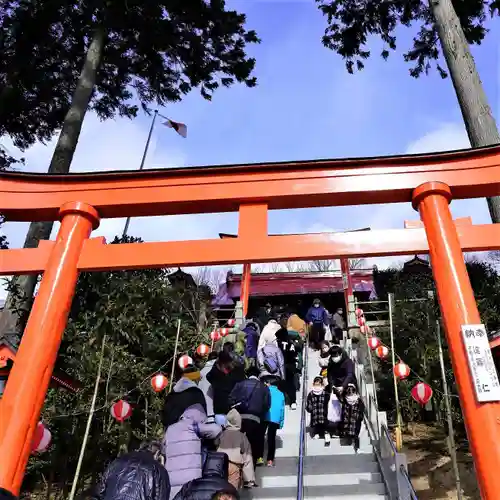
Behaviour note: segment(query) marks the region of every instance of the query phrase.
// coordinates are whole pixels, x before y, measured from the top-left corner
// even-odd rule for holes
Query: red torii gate
[[[79,272],[178,266],[362,257],[430,253],[447,338],[482,496],[489,500],[500,499],[500,484],[497,477],[500,464],[500,408],[500,402],[478,403],[461,333],[461,325],[481,323],[461,252],[500,249],[500,225],[454,226],[448,204],[453,199],[500,195],[500,146],[486,148],[439,154],[373,158],[205,167],[156,171],[73,174],[63,176],[44,174],[0,173],[0,211],[9,221],[62,220],[56,241],[44,241],[35,249],[0,250],[0,275],[44,273],[0,406],[0,486],[18,494],[30,452],[33,433],[38,421],[66,322]],[[411,202],[419,212],[424,228],[348,233],[273,236],[267,234],[267,210],[397,202]],[[239,231],[236,239],[106,245],[103,238],[88,239],[102,218],[224,212],[239,211]]]

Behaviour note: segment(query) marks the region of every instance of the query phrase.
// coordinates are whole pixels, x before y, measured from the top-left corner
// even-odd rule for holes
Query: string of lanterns
[[[365,335],[369,335],[367,338],[367,342],[369,347],[379,359],[384,360],[389,356],[390,351],[388,347],[384,345],[380,339],[372,334],[371,329],[366,323],[366,320],[362,309],[356,309],[355,312],[360,332]],[[433,395],[433,390],[427,383],[420,381],[411,389],[411,395],[414,400],[421,405],[424,406],[430,401]],[[393,368],[394,376],[399,380],[404,380],[410,375],[411,371],[410,367],[405,363],[398,356],[399,360]]]
[[[226,326],[213,330],[209,335],[212,342],[212,348],[203,343],[197,346],[195,351],[199,357],[207,357],[213,347],[213,343],[230,334],[234,329],[236,322],[236,318],[229,318],[226,323]],[[32,453],[41,453],[47,450],[50,446],[52,440],[52,436],[50,431],[44,423],[40,421],[37,425],[33,438],[31,447]],[[132,405],[122,398],[112,404],[110,408],[111,416],[118,422],[122,423],[132,415],[133,411]],[[152,389],[158,394],[167,388],[169,381],[166,375],[161,372],[152,375],[151,382]],[[179,368],[184,369],[189,366],[194,364],[194,359],[190,356],[186,354],[180,356],[177,362]]]

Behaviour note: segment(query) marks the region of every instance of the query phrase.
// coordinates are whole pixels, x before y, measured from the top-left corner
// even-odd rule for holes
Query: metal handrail
[[[304,467],[305,438],[306,420],[306,405],[307,395],[308,373],[308,348],[309,346],[307,338],[304,347],[303,369],[302,390],[301,415],[300,425],[299,446],[298,469],[297,498],[297,500],[302,500],[304,495],[303,471]]]
[[[367,391],[366,375],[364,373],[363,363],[359,363],[357,356],[352,350],[352,346],[348,343],[347,350],[350,356],[356,364],[356,371],[360,392],[365,399],[365,421],[368,427],[368,431],[373,437],[374,452],[381,469],[383,481],[391,499],[396,500],[418,500],[417,496],[410,479],[407,471],[405,465],[400,464],[402,459],[406,461],[398,451],[388,429],[385,416],[385,412],[379,412],[377,401],[373,394]],[[386,463],[388,459],[390,463]]]
[[[388,428],[384,425],[381,426],[382,431],[390,445],[393,454],[397,454],[397,450],[393,440],[389,433]]]
[[[409,487],[410,497],[411,495],[411,500],[418,500],[418,498],[411,482],[410,478],[406,469],[403,465],[400,465],[400,472],[401,474],[405,479]]]

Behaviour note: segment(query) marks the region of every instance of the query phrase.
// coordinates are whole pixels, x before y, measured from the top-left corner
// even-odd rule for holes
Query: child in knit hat
[[[235,409],[231,409],[227,415],[227,426],[219,438],[219,443],[218,452],[222,452],[227,454],[229,459],[229,473],[228,480],[235,488],[239,489],[243,485],[248,488],[255,487],[255,477],[252,454],[250,444],[245,434],[241,432],[242,419],[240,413]]]

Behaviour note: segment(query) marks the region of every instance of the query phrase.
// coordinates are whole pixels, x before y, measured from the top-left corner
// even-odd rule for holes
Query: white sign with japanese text
[[[477,399],[478,402],[483,402],[500,401],[500,385],[485,327],[483,324],[474,324],[472,325],[462,325],[461,329],[467,354],[469,366],[473,380]]]

